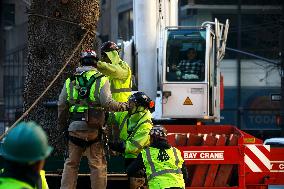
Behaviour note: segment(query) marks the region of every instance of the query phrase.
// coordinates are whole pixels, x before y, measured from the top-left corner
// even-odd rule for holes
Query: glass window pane
[[[132,9],[130,10],[129,10],[119,13],[118,18],[118,26],[119,24],[118,30],[118,34],[119,38],[123,39],[124,40],[130,40],[133,34],[133,13]]]
[[[280,94],[281,89],[276,87],[265,87],[261,86],[263,87],[243,87],[242,98],[242,105],[244,108],[245,112],[243,115],[243,127],[252,129],[259,128],[257,129],[277,128],[276,120],[276,116],[281,114],[280,113],[280,101],[272,101],[271,98],[271,94]]]
[[[209,0],[191,0],[196,4],[214,5],[236,5],[238,4],[238,0],[213,0],[215,1]],[[242,3],[244,5],[280,5],[282,1],[283,0],[243,0]]]
[[[182,81],[188,82],[195,81],[193,82],[200,81],[204,81],[205,77],[205,61],[206,39],[205,34],[206,34],[205,30],[200,31],[196,29],[188,30],[170,30],[168,34],[167,48],[166,55],[166,68],[167,66],[166,75],[166,81]]]
[[[3,8],[3,18],[4,26],[13,26],[15,23],[15,4],[12,4],[4,3]]]

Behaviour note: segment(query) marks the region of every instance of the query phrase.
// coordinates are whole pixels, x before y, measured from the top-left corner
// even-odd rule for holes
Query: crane
[[[156,100],[156,112],[153,117],[156,119],[191,119],[220,121],[220,63],[225,54],[226,43],[229,26],[228,19],[225,24],[220,23],[216,18],[214,22],[205,22],[200,26],[195,27],[182,26],[178,26],[177,22],[178,18],[177,10],[178,0],[164,1],[134,0],[134,36],[132,40],[123,43],[123,58],[134,68],[139,91],[144,91]],[[202,69],[200,75],[186,72],[186,70],[173,70],[171,66],[179,64],[185,58],[188,49],[194,49],[199,59]],[[128,48],[132,45],[134,48]],[[134,49],[135,52],[130,52]]]

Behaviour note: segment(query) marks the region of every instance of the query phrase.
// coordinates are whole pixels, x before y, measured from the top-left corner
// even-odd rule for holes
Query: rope
[[[47,19],[58,21],[67,23],[79,26],[81,26],[81,24],[71,21],[63,19],[62,19],[51,17],[44,15],[32,13],[27,14],[30,16],[35,16]]]
[[[51,87],[54,83],[57,80],[64,70],[74,56],[75,54],[78,50],[84,40],[89,32],[90,32],[88,29],[79,43],[73,51],[69,58],[68,58],[66,62],[55,77],[47,87],[42,93],[33,103],[22,115],[21,117],[16,120],[13,124],[6,132],[1,135],[0,140],[2,140],[6,134],[18,124],[22,119],[28,115],[28,114],[41,99]]]
[[[28,13],[29,16],[35,16],[40,17],[42,18],[51,20],[61,22],[70,24],[78,26],[82,28],[83,29],[90,28],[87,26],[85,26],[81,23],[74,22],[69,20],[58,18],[48,16],[40,14],[32,13]],[[94,25],[96,23],[94,22],[89,22],[88,24]]]

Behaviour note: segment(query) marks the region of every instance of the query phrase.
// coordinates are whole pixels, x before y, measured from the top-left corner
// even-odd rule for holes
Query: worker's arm
[[[120,125],[119,121],[121,117],[121,116],[125,116],[128,114],[124,112],[110,112],[109,115],[107,122],[107,124],[112,124],[116,126],[118,128]]]
[[[142,155],[140,152],[139,154],[135,161],[133,161],[126,169],[126,173],[127,171],[128,176],[133,177],[135,177],[138,171],[142,170],[140,169],[145,169],[145,167],[143,161]]]
[[[67,126],[67,122],[69,117],[69,107],[66,101],[67,99],[67,97],[66,82],[63,87],[59,96],[58,103],[58,127],[60,130],[64,130]]]
[[[140,127],[136,132],[133,137],[132,137],[125,141],[125,153],[128,154],[138,154],[141,150],[149,145],[150,140],[150,136],[149,134],[152,127],[152,124],[147,122],[139,126]]]
[[[127,111],[129,107],[129,106],[128,102],[123,103],[121,102],[116,102],[116,101],[112,99],[112,95],[111,94],[109,81],[107,80],[100,90],[100,94],[99,99],[102,106],[107,111],[114,112]]]
[[[181,67],[183,63],[183,60],[182,60],[179,62],[178,63],[176,66],[176,70],[179,70]]]
[[[110,64],[105,62],[99,61],[97,64],[97,69],[103,74],[111,78],[123,80],[126,80],[128,77],[130,73],[130,70],[127,64],[123,62],[122,62],[115,64]]]
[[[171,66],[171,70],[173,71],[177,71],[177,66],[178,65],[174,64],[172,65]]]

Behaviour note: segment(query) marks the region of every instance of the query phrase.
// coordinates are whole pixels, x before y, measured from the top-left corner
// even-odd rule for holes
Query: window
[[[188,16],[192,16],[197,15],[197,9],[187,9],[186,12],[187,17]]]
[[[201,4],[216,5],[214,4],[219,5],[230,5],[237,4],[238,2],[238,0],[213,0],[215,1],[209,0],[195,0],[195,4]]]
[[[279,39],[280,25],[279,21],[280,15],[276,14],[248,14],[242,16],[242,37],[241,41],[242,45],[242,49],[260,55],[264,57],[273,59],[278,58],[279,46]]]
[[[15,4],[8,4],[4,3],[3,8],[3,13],[2,11],[3,17],[4,26],[13,26],[15,23]]]
[[[188,0],[180,0],[180,5],[183,6],[187,5],[189,3]]]
[[[283,0],[268,0],[270,1],[266,0],[243,0],[242,3],[244,5],[281,5],[282,1]]]
[[[119,13],[118,20],[118,37],[124,40],[130,40],[133,35],[133,13],[132,9],[130,10]]]
[[[3,71],[4,79],[3,77],[4,99],[4,107],[5,115],[9,122],[13,122],[15,118],[15,112],[22,109],[23,104],[23,100],[22,96],[24,87],[25,75],[25,66],[27,62],[27,49],[28,48],[24,47],[18,49],[14,52],[7,54],[6,53],[5,60],[3,66]]]
[[[213,0],[215,1],[209,0],[195,0],[195,4],[200,4],[217,5],[236,5],[238,4],[238,0]],[[242,5],[280,5],[282,1],[282,0],[250,0],[242,0]]]
[[[205,55],[206,41],[205,30],[200,31],[195,29],[190,30],[183,29],[185,30],[170,30],[168,34],[167,48],[166,63],[167,70],[166,71],[166,81],[178,81],[193,82],[204,81],[205,77]]]
[[[241,50],[247,51],[267,58],[276,59],[278,58],[279,46],[279,39],[280,25],[279,20],[280,14],[245,14],[241,16]],[[238,14],[213,14],[212,18],[218,18],[221,23],[225,23],[225,20],[228,19],[230,20],[230,27],[228,35],[227,43],[227,47],[233,48],[237,48],[238,34]],[[236,54],[226,50],[226,58],[236,58]],[[250,59],[251,57],[246,56],[245,59]]]

